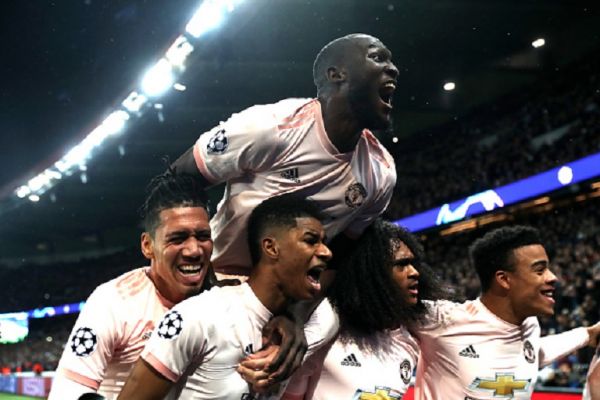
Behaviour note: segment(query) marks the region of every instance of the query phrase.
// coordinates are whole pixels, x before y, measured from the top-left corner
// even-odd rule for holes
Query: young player
[[[587,344],[595,345],[600,331],[600,324],[587,328],[579,328],[566,332],[541,338],[537,316],[553,314],[555,284],[557,279],[550,269],[549,261],[537,230],[531,227],[515,226],[496,229],[475,242],[470,249],[473,264],[480,278],[482,293],[480,298],[460,304],[444,301],[430,302],[427,322],[414,332],[420,342],[421,354],[418,362],[415,388],[415,399],[486,399],[499,398],[530,399],[536,382],[539,367],[551,362]]]
[[[198,399],[253,399],[248,385],[235,369],[243,357],[262,345],[261,329],[272,316],[283,311],[292,303],[302,300],[314,300],[321,290],[319,278],[332,254],[324,243],[325,233],[320,220],[320,213],[314,204],[288,194],[265,200],[253,211],[249,219],[248,240],[251,256],[255,265],[247,282],[239,286],[217,288],[184,301],[173,308],[163,319],[134,369],[119,398],[131,400],[142,399],[163,399],[166,394]],[[310,352],[333,338],[338,328],[335,313],[324,302],[310,318],[305,329]]]
[[[378,220],[362,234],[352,252],[334,257],[333,265],[343,264],[347,273],[335,278],[327,296],[340,316],[341,331],[333,346],[320,350],[303,365],[293,376],[284,396],[284,400],[298,400],[313,399],[342,400],[358,398],[382,398],[399,399],[406,393],[419,355],[418,343],[408,330],[422,319],[426,309],[421,299],[436,299],[442,294],[436,279],[427,266],[423,264],[423,251],[415,237],[402,228],[388,222]]]

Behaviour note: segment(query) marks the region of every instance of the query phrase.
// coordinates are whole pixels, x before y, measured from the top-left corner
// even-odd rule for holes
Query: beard
[[[351,85],[348,94],[348,100],[351,111],[363,129],[364,128],[383,133],[391,132],[392,128],[391,117],[387,117],[379,111],[381,100],[377,91],[372,83],[364,82],[357,85]]]

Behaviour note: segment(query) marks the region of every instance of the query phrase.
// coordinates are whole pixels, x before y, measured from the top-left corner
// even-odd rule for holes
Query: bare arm
[[[140,358],[135,365],[123,389],[117,399],[132,400],[161,400],[166,396],[173,385],[173,382],[167,379],[141,358]]]

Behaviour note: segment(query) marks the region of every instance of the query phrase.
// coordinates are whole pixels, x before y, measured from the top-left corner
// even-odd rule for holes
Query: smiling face
[[[514,271],[506,271],[507,278],[510,285],[508,295],[514,314],[522,320],[531,316],[550,316],[554,314],[554,306],[555,302],[553,298],[557,277],[550,271],[548,257],[543,246],[538,244],[519,247],[513,251]]]
[[[319,220],[311,217],[296,218],[296,227],[279,229],[276,238],[279,253],[278,264],[275,270],[276,275],[283,294],[289,299],[298,300],[308,300],[316,298],[321,290],[320,277],[321,273],[327,266],[327,262],[331,259],[332,253],[325,244],[325,231]]]
[[[378,39],[367,35],[358,35],[350,39],[348,54],[344,58],[343,68],[347,74],[346,80],[348,93],[348,100],[351,108],[362,127],[377,130],[390,128],[391,123],[392,97],[396,88],[396,80],[399,73],[392,61],[392,54]]]
[[[418,299],[419,273],[413,264],[415,260],[414,254],[406,244],[399,241],[394,254],[392,269],[392,276],[397,285],[398,285],[406,303],[410,305],[417,305]]]
[[[186,298],[199,293],[208,269],[213,247],[209,222],[209,217],[205,209],[201,207],[182,207],[162,210],[159,215],[160,223],[152,236],[149,232],[142,233],[141,244],[143,255],[151,260],[150,276],[161,295],[173,303],[178,303]]]

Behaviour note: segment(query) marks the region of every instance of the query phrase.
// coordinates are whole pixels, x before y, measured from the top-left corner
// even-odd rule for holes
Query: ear
[[[505,290],[509,290],[510,288],[510,277],[507,271],[501,270],[497,270],[495,273],[494,277],[495,281],[499,286]]]
[[[153,240],[151,236],[148,232],[144,232],[141,236],[141,250],[144,257],[150,260],[154,258],[153,245]]]
[[[261,242],[263,255],[272,259],[278,259],[280,254],[280,249],[276,239],[272,237],[264,237]]]
[[[327,78],[329,82],[336,83],[340,83],[346,81],[346,71],[337,67],[332,66],[327,69]]]

